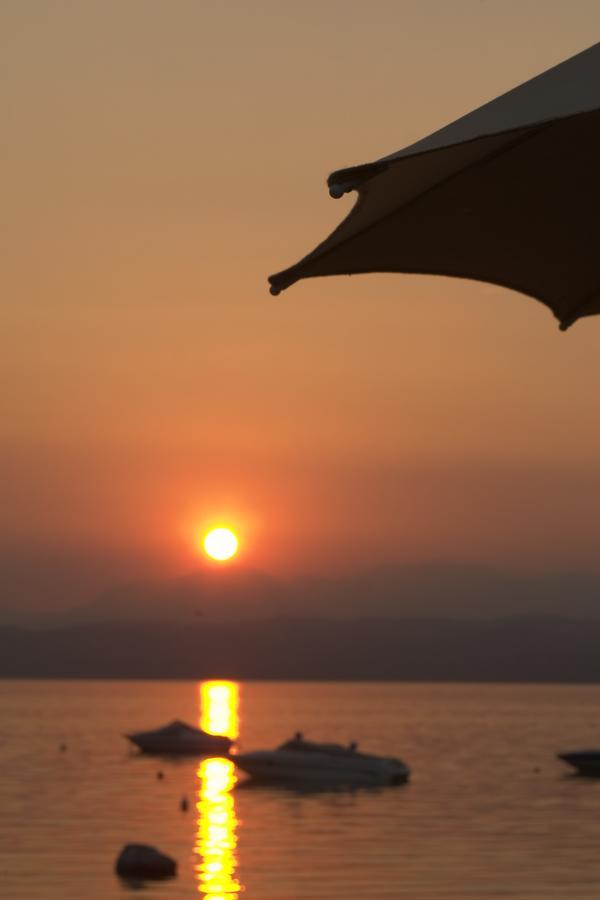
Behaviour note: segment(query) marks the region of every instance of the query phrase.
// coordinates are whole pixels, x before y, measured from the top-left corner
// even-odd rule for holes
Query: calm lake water
[[[599,898],[600,892],[600,782],[571,777],[553,754],[559,749],[600,744],[600,686],[431,685],[427,684],[244,683],[240,685],[240,743],[244,749],[273,746],[301,728],[308,738],[359,742],[362,748],[402,757],[413,769],[412,783],[401,788],[300,794],[283,789],[230,787],[220,768],[212,771],[193,759],[171,762],[133,755],[122,733],[157,725],[178,717],[195,724],[199,721],[199,684],[190,682],[10,682],[0,682],[0,895],[11,900],[126,900],[134,891],[113,874],[114,860],[126,842],[151,842],[177,859],[180,873],[174,881],[145,885],[141,895],[148,900],[205,896],[211,900],[234,900],[242,894],[252,900],[315,900],[319,898],[395,898],[461,900],[468,898]],[[183,794],[191,801],[186,813],[179,806]]]

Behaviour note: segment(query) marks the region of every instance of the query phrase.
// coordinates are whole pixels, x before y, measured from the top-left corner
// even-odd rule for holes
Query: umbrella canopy
[[[347,217],[327,239],[298,263],[268,278],[274,295],[300,279],[319,276],[373,272],[397,272],[446,275],[495,283],[524,293],[548,305],[564,330],[580,317],[600,312],[600,253],[598,227],[600,208],[600,42],[593,46],[470,113],[411,146],[375,162],[336,171],[327,179],[331,196],[337,198],[350,191],[358,191],[358,200]]]

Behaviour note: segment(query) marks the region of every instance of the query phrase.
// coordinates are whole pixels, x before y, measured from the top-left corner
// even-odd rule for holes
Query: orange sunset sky
[[[240,563],[281,575],[340,572],[387,562],[445,560],[515,567],[597,569],[600,528],[600,318],[582,320],[564,335],[543,305],[498,287],[427,277],[384,275],[304,281],[276,299],[269,295],[265,276],[296,261],[328,233],[354,201],[329,199],[324,180],[331,170],[388,154],[599,40],[600,6],[596,0],[433,0],[210,3],[203,0],[4,0],[0,7],[2,144],[2,368],[0,558],[5,595],[33,571],[68,594],[131,578],[173,575],[203,565],[196,544],[204,526],[226,523],[240,531]]]

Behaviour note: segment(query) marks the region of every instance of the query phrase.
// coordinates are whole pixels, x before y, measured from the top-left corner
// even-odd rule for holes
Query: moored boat
[[[408,781],[410,774],[408,766],[399,759],[358,752],[355,743],[347,747],[337,744],[328,744],[305,741],[299,733],[294,739],[273,750],[260,750],[236,755],[232,757],[236,765],[245,772],[255,781],[276,783],[364,786],[371,785],[375,786],[401,784]]]
[[[154,730],[135,732],[125,736],[144,753],[155,754],[215,755],[227,755],[233,742],[230,738],[220,735],[213,735],[177,720]]]

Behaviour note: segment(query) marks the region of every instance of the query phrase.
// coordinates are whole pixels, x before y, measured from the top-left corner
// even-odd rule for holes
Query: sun
[[[203,542],[204,551],[212,559],[218,561],[226,561],[235,556],[238,551],[239,545],[238,539],[234,532],[228,528],[220,527],[209,531],[205,536]]]

